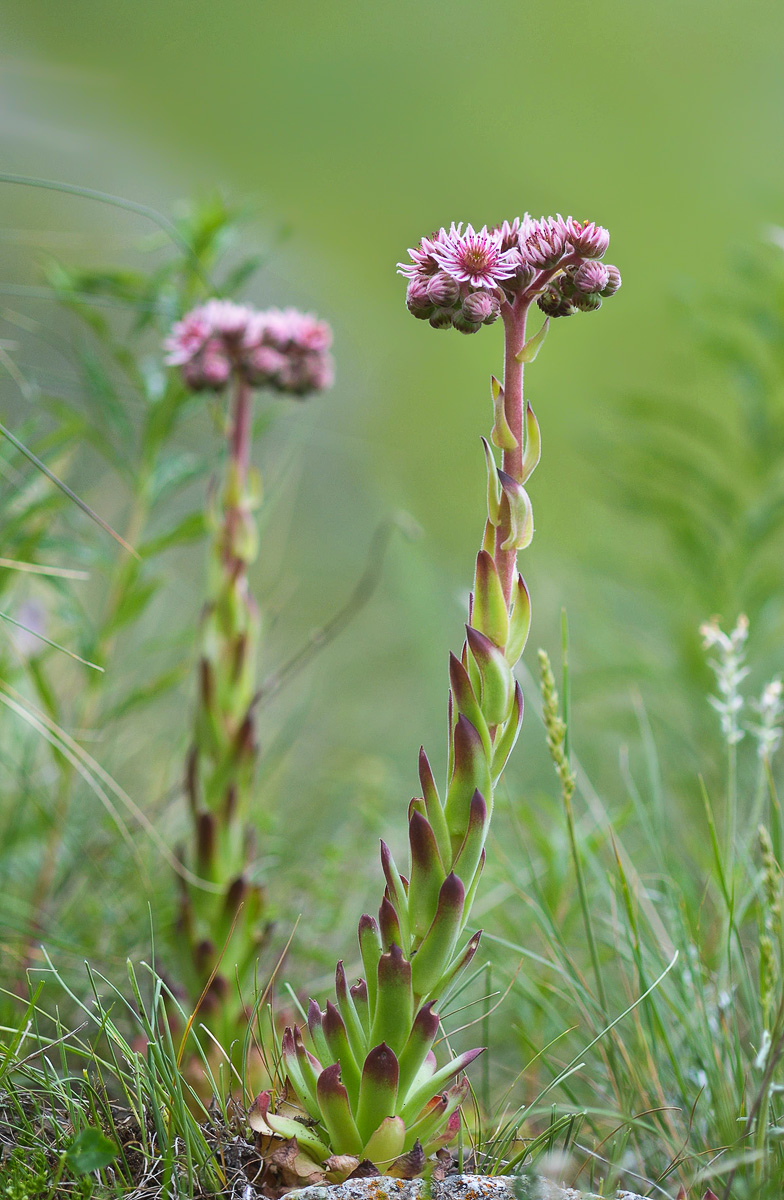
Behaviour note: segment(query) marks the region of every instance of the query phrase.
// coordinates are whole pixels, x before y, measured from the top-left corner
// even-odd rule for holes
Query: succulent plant
[[[207,514],[211,533],[207,595],[201,618],[197,699],[192,743],[186,767],[186,787],[194,838],[185,856],[190,873],[182,879],[181,927],[184,965],[192,1002],[199,1000],[228,1043],[236,1036],[238,1024],[235,978],[248,982],[264,936],[264,892],[249,868],[255,854],[250,812],[256,798],[255,777],[258,754],[254,715],[260,628],[258,607],[249,586],[248,571],[259,553],[255,513],[261,499],[261,481],[251,462],[253,389],[262,388],[299,398],[331,385],[330,326],[294,309],[258,311],[230,301],[214,299],[188,313],[175,325],[166,343],[169,365],[178,367],[189,390],[231,393],[223,487]]]
[[[344,1178],[364,1160],[391,1174],[421,1174],[430,1155],[450,1142],[459,1128],[459,1107],[469,1091],[463,1071],[482,1051],[474,1048],[438,1066],[434,1048],[439,1029],[438,1008],[453,982],[475,955],[481,935],[469,927],[472,903],[481,877],[496,786],[517,738],[523,717],[523,694],[513,672],[526,644],[532,614],[528,591],[517,569],[517,555],[533,537],[533,513],[526,485],[540,458],[540,430],[533,410],[523,397],[523,366],[534,359],[547,333],[548,322],[526,342],[526,318],[532,302],[580,269],[579,284],[607,285],[611,274],[597,262],[610,240],[605,229],[555,217],[535,223],[528,217],[491,230],[456,226],[423,239],[401,271],[408,279],[407,304],[415,317],[427,317],[437,329],[451,324],[467,333],[501,316],[505,330],[504,382],[491,381],[495,417],[491,440],[503,453],[500,467],[489,442],[483,441],[487,468],[487,517],[482,545],[477,557],[465,639],[459,655],[449,656],[448,778],[440,792],[424,748],[418,757],[421,794],[410,802],[408,814],[409,866],[403,875],[385,842],[380,845],[385,888],[377,917],[363,915],[359,922],[359,948],[365,976],[350,986],[341,961],[336,970],[336,996],[323,1010],[311,999],[305,1028],[294,1025],[284,1032],[281,1049],[287,1084],[282,1097],[263,1092],[256,1104],[254,1126],[270,1139],[296,1139],[299,1178]]]

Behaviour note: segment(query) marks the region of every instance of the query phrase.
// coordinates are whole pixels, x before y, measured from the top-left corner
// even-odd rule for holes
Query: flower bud
[[[609,279],[609,273],[607,267],[599,261],[586,261],[581,264],[574,275],[574,286],[581,293],[601,293],[608,283]]]
[[[573,300],[573,304],[579,311],[584,312],[596,311],[602,306],[602,299],[598,292],[582,293],[577,292]]]
[[[451,323],[455,329],[464,334],[472,334],[478,332],[481,328],[482,323],[468,320],[463,314],[461,310],[459,310],[453,314]]]
[[[406,303],[412,315],[418,319],[428,319],[433,310],[433,303],[429,300],[427,283],[423,278],[413,278],[407,286]]]
[[[430,279],[427,285],[427,295],[431,304],[437,307],[450,308],[456,304],[460,296],[460,287],[458,281],[444,271],[440,271]]]
[[[490,324],[497,319],[500,309],[500,304],[496,296],[487,291],[479,290],[468,295],[462,303],[462,315],[470,322]]]
[[[576,266],[571,266],[558,275],[551,285],[556,288],[565,299],[571,301],[576,291],[575,280]]]
[[[436,329],[446,329],[450,328],[452,324],[453,311],[451,308],[439,307],[434,309],[429,318],[430,325]]]
[[[521,222],[519,217],[516,217],[510,222],[506,219],[501,225],[494,227],[491,232],[498,244],[502,252],[506,252],[518,245],[519,233]]]
[[[270,380],[275,378],[285,369],[286,359],[285,355],[271,346],[261,345],[251,350],[245,355],[243,363],[243,373],[248,382],[254,386],[266,384]]]
[[[507,257],[509,262],[515,266],[515,273],[509,278],[504,280],[501,285],[506,293],[513,295],[525,290],[533,280],[536,273],[535,268],[525,260],[518,247],[509,251]]]
[[[622,284],[621,275],[617,267],[611,264],[607,264],[606,269],[608,276],[608,282],[601,291],[601,295],[605,297],[611,296],[617,292]]]
[[[540,308],[547,316],[558,317],[573,315],[577,311],[570,299],[564,296],[555,284],[550,284],[537,299],[537,303]]]
[[[523,260],[531,266],[546,269],[555,266],[560,260],[566,250],[566,228],[561,219],[554,218],[542,219],[538,221],[533,221],[521,232],[520,249]]]
[[[229,359],[218,349],[212,349],[209,344],[205,351],[190,362],[183,364],[182,369],[183,378],[187,386],[194,391],[205,390],[219,391],[226,385],[231,371],[231,365]]]
[[[584,258],[597,259],[601,258],[608,249],[610,237],[609,232],[604,227],[598,226],[593,222],[579,222],[570,217],[566,222],[567,238],[575,253]]]

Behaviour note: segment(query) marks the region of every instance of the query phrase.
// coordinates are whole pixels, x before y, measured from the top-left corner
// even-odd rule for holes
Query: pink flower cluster
[[[333,380],[333,364],[329,353],[332,337],[329,325],[293,308],[258,311],[226,300],[213,299],[187,313],[174,327],[164,344],[167,364],[180,367],[186,387],[194,391],[222,391],[234,373],[252,386],[300,396],[329,388]]]
[[[559,216],[533,220],[528,214],[490,229],[484,226],[476,232],[471,225],[454,224],[420,240],[419,246],[408,251],[411,262],[398,264],[398,271],[408,279],[406,303],[413,316],[428,321],[435,328],[455,328],[466,334],[477,332],[483,324],[493,324],[506,304],[529,303],[534,299],[547,315],[557,317],[596,309],[622,285],[618,268],[601,262],[609,244],[609,233],[602,226]]]

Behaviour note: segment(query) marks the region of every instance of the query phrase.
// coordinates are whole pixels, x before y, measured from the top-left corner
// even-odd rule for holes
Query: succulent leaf
[[[487,797],[492,795],[489,767],[480,735],[475,726],[461,714],[456,721],[453,734],[454,752],[454,766],[445,807],[445,814],[454,852],[458,851],[465,835],[473,793],[478,790]]]
[[[462,924],[464,909],[465,889],[459,877],[453,873],[446,878],[440,889],[437,909],[430,928],[421,945],[414,956],[412,964],[412,984],[415,997],[424,1000],[430,996],[451,959]]]
[[[381,1123],[368,1140],[363,1151],[363,1156],[379,1168],[384,1168],[393,1162],[403,1152],[406,1132],[404,1123],[400,1117],[394,1116],[388,1116]]]
[[[489,727],[493,727],[502,724],[509,716],[513,698],[515,681],[510,667],[502,651],[485,635],[470,626],[466,626],[467,639],[470,650],[478,669],[481,681],[481,709]]]
[[[517,362],[527,364],[533,362],[537,356],[543,344],[549,330],[550,319],[548,315],[538,331],[527,340],[516,356]]]
[[[482,442],[485,455],[487,474],[487,501],[488,519],[492,526],[497,526],[500,521],[501,490],[496,462],[492,450],[484,436]]]
[[[538,422],[529,402],[526,406],[525,425],[526,437],[522,464],[521,481],[526,482],[540,461],[541,453],[541,434]]]
[[[343,1084],[351,1100],[355,1105],[358,1094],[360,1074],[358,1064],[350,1045],[345,1025],[337,1008],[328,1000],[322,1023],[323,1032],[329,1048],[332,1061],[339,1065]]]
[[[406,890],[389,848],[385,842],[381,840],[381,855],[382,867],[386,881],[389,899],[395,910],[400,928],[403,948],[408,946],[410,938],[408,915],[408,906]]]
[[[287,1029],[284,1033],[281,1044],[282,1057],[287,1074],[299,1098],[311,1117],[318,1120],[319,1114],[319,1106],[317,1101],[315,1087],[312,1086],[312,1077],[309,1071],[307,1078],[304,1074],[295,1044],[295,1034],[293,1029]]]
[[[438,791],[428,759],[423,747],[419,749],[419,775],[427,816],[436,838],[442,861],[446,863],[451,852],[451,844],[443,808]]]
[[[479,866],[489,824],[489,815],[486,803],[481,793],[475,791],[471,802],[468,825],[463,843],[455,858],[453,870],[460,878],[468,892]]]
[[[386,1042],[396,1054],[403,1048],[409,1035],[414,1013],[414,1000],[412,988],[412,966],[398,946],[393,944],[388,951],[381,956],[378,966],[378,977],[377,996],[370,1037],[371,1044]]]
[[[531,623],[531,606],[529,593],[522,575],[518,575],[514,591],[508,639],[505,650],[507,660],[511,667],[515,665],[521,656],[526,645]]]
[[[461,951],[457,953],[439,981],[438,986],[438,995],[445,995],[453,982],[471,961],[475,955],[481,939],[482,930],[475,933]],[[480,865],[475,876],[475,885],[481,873],[482,862],[480,858]]]
[[[317,1002],[312,998],[309,1003],[307,1015],[308,1028],[317,1056],[323,1062],[328,1062],[331,1057],[323,1031],[322,1024],[323,1015]]]
[[[366,1034],[349,991],[342,960],[337,964],[336,973],[336,994],[338,1002],[338,1007],[343,1020],[352,1054],[357,1062],[361,1062],[366,1052]]]
[[[366,1058],[363,1066],[356,1120],[357,1128],[367,1142],[386,1118],[394,1116],[397,1101],[399,1070],[396,1056],[387,1044],[381,1043],[370,1051]]]
[[[428,1002],[419,1009],[414,1020],[408,1040],[399,1057],[399,1096],[404,1101],[427,1057],[430,1053],[439,1029],[439,1018],[433,1011],[433,1002]]]
[[[491,389],[494,411],[494,422],[491,437],[493,444],[504,450],[514,450],[518,445],[517,440],[509,426],[506,417],[504,391],[502,386],[495,376],[491,376]]]
[[[471,624],[499,647],[505,647],[509,632],[509,616],[497,568],[491,555],[482,549],[477,556],[471,618]]]
[[[523,485],[503,471],[498,471],[503,492],[502,517],[508,515],[510,533],[500,547],[504,551],[525,549],[531,542],[534,530],[532,505],[529,497]]]
[[[378,924],[374,918],[367,914],[363,914],[358,924],[358,936],[361,955],[368,993],[368,1002],[371,1013],[375,1009],[377,972],[378,962],[383,951],[382,942]]]
[[[350,994],[363,1029],[366,1042],[369,1037],[370,1031],[370,1015],[368,985],[364,979],[359,979],[350,989]]]
[[[394,944],[402,949],[403,938],[397,914],[386,893],[382,899],[379,911],[379,925],[383,950],[386,953]]]
[[[524,711],[524,699],[522,691],[518,682],[516,682],[511,715],[497,738],[494,748],[492,762],[492,776],[495,781],[499,778],[507,762],[519,734],[522,723]]]
[[[450,683],[456,714],[465,716],[479,733],[487,756],[492,754],[492,743],[487,723],[467,670],[463,664],[454,654],[450,654],[449,667]]]
[[[411,873],[408,896],[409,918],[413,938],[421,938],[427,933],[438,899],[438,893],[446,875],[433,830],[425,817],[415,810],[411,815],[409,823],[409,838],[411,862]]]
[[[249,1114],[249,1124],[255,1132],[268,1136],[276,1135],[285,1139],[296,1138],[298,1145],[304,1150],[317,1162],[324,1162],[330,1155],[330,1149],[323,1143],[314,1130],[296,1119],[283,1117],[269,1111],[271,1095],[268,1091],[258,1097]]]
[[[483,1052],[485,1048],[481,1047],[463,1053],[435,1072],[431,1079],[427,1081],[409,1095],[400,1111],[401,1115],[408,1126],[411,1121],[416,1118],[429,1097],[441,1090],[446,1083],[461,1072]]]
[[[317,1095],[321,1117],[329,1135],[332,1150],[338,1154],[361,1155],[363,1140],[360,1135],[350,1105],[347,1091],[342,1082],[339,1064],[335,1063],[325,1069],[318,1078]]]

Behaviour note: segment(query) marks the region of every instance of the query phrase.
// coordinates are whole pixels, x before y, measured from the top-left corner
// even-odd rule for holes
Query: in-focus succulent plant
[[[350,986],[341,961],[336,970],[336,996],[323,1011],[311,1000],[305,1029],[295,1025],[284,1032],[281,1057],[288,1083],[282,1098],[264,1092],[256,1104],[255,1126],[270,1138],[296,1139],[301,1177],[345,1178],[363,1159],[392,1174],[421,1174],[428,1157],[455,1137],[468,1084],[461,1072],[482,1050],[473,1049],[439,1066],[433,1050],[439,1028],[438,1007],[455,979],[475,955],[481,934],[469,928],[471,908],[483,868],[495,787],[517,739],[523,716],[523,694],[513,672],[526,644],[531,618],[529,594],[517,567],[517,555],[533,538],[533,513],[526,485],[540,458],[540,430],[533,410],[523,397],[523,366],[535,357],[547,332],[548,322],[526,342],[526,317],[534,299],[554,315],[577,312],[585,300],[620,285],[620,273],[599,263],[610,238],[603,228],[557,217],[533,221],[528,216],[492,229],[455,226],[423,239],[399,271],[408,278],[407,305],[414,316],[471,333],[501,317],[505,328],[504,382],[493,378],[491,388],[495,417],[491,440],[503,453],[500,467],[489,442],[483,441],[488,475],[486,529],[477,559],[465,641],[458,656],[449,656],[448,778],[440,792],[424,748],[418,757],[421,794],[409,803],[409,865],[404,876],[383,841],[380,856],[386,886],[377,917],[362,915],[359,924],[359,948],[365,976]]]

